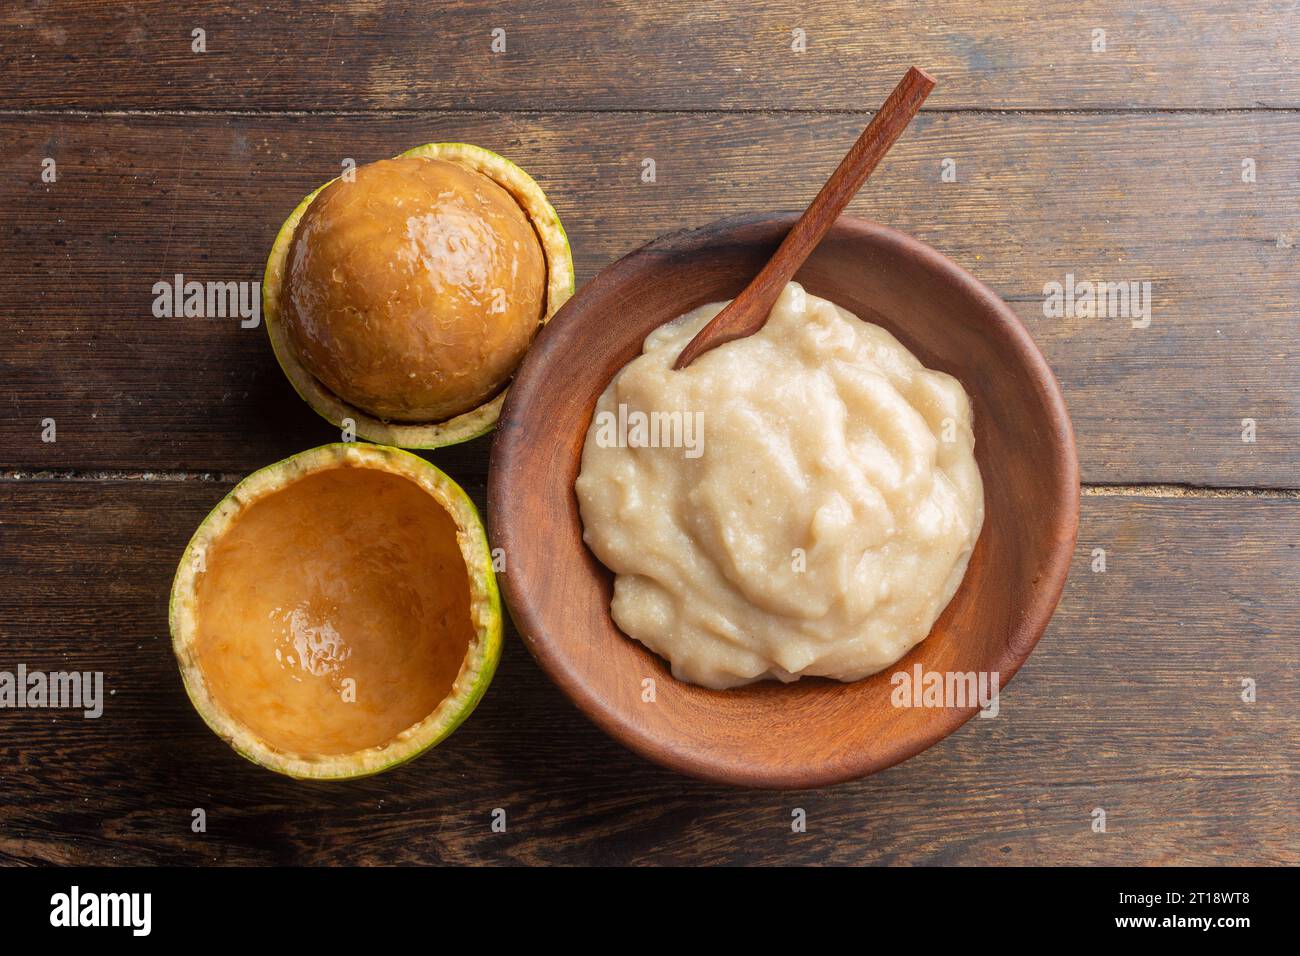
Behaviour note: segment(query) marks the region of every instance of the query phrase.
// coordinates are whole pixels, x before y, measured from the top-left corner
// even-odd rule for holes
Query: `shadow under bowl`
[[[667,767],[714,782],[794,790],[855,779],[907,759],[953,732],[978,710],[978,702],[953,708],[894,707],[891,676],[920,664],[926,673],[997,673],[1003,687],[1029,655],[1045,629],[1065,584],[1077,531],[1080,480],[1073,431],[1059,387],[1044,359],[1011,309],[965,270],[918,240],[865,220],[842,216],[796,276],[807,290],[891,331],[926,366],[958,377],[973,402],[976,456],[984,482],[985,521],[964,580],[927,638],[892,667],[853,684],[806,678],[790,685],[767,681],[721,692],[676,681],[663,660],[618,630],[609,613],[613,576],[585,546],[574,484],[596,400],[653,329],[701,305],[734,297],[768,260],[797,217],[793,214],[735,218],[660,238],[606,268],[570,300],[538,335],[510,388],[493,443],[488,492],[489,538],[507,560],[500,582],[515,625],[542,668],[590,719],[625,746]],[[644,679],[655,680],[655,701],[643,700]]]

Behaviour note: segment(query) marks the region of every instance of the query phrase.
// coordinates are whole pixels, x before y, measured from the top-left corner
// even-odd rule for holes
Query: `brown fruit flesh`
[[[300,754],[340,754],[380,745],[428,716],[451,691],[474,635],[467,573],[452,518],[426,491],[402,476],[366,468],[340,468],[309,475],[251,504],[209,550],[197,583],[197,659],[211,694],[231,715],[276,749]]]
[[[545,314],[547,263],[532,224],[512,196],[488,177],[447,161],[405,156],[359,167],[352,183],[338,179],[321,191],[300,220],[290,248],[281,304],[288,337],[300,361],[325,387],[350,404],[386,421],[438,422],[476,408],[502,389],[523,357]]]

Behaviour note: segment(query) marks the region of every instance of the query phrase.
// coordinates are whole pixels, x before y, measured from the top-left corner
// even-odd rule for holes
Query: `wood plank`
[[[1169,0],[1152,8],[1116,0],[1081,5],[1067,0],[1019,0],[992,5],[975,0],[922,6],[900,0],[867,4],[846,0],[808,4],[771,0],[748,4],[742,14],[728,5],[669,0],[652,4],[556,2],[531,5],[473,0],[426,5],[332,0],[246,4],[213,1],[194,11],[160,0],[117,5],[71,0],[59,4],[9,3],[0,14],[0,106],[135,109],[714,109],[857,109],[873,107],[912,62],[932,72],[940,82],[929,108],[1240,108],[1300,106],[1300,54],[1294,41],[1295,7],[1289,0],[1254,0],[1244,3]],[[206,53],[192,52],[194,28],[204,29]],[[493,30],[505,30],[505,52],[492,53]],[[804,30],[807,52],[793,52],[795,29]],[[1093,52],[1095,29],[1105,30],[1105,52]]]
[[[98,721],[55,711],[5,711],[0,727],[0,860],[72,863],[700,863],[1191,864],[1300,863],[1296,811],[1300,590],[1300,501],[1293,499],[1170,499],[1086,497],[1076,563],[1057,617],[1031,660],[1003,694],[998,718],[975,720],[919,757],[864,781],[817,792],[774,793],[725,790],[674,775],[627,753],[586,722],[543,677],[512,633],[498,678],[477,713],[444,745],[394,772],[346,785],[300,784],[241,761],[202,724],[185,698],[169,647],[165,602],[173,567],[191,531],[227,486],[192,481],[0,482],[0,669],[102,669],[112,695]],[[789,814],[798,806],[808,813],[808,833],[792,834]],[[1238,699],[1244,676],[1259,682],[1256,704]],[[1106,574],[1089,570],[1094,546],[1108,549]],[[208,833],[191,833],[191,810],[206,809]],[[507,809],[507,833],[490,832],[490,812]],[[1091,832],[1091,812],[1107,810],[1107,833]]]
[[[475,141],[518,160],[545,184],[572,238],[580,283],[618,256],[659,234],[736,213],[798,208],[808,201],[865,122],[862,114],[438,114],[399,116],[28,116],[0,120],[0,207],[8,212],[0,238],[0,468],[246,471],[336,435],[298,400],[273,362],[263,329],[241,329],[235,320],[154,319],[152,284],[180,272],[196,280],[257,281],[275,230],[302,194],[337,172],[344,157],[366,162],[431,139]],[[1295,371],[1300,114],[988,115],[922,114],[851,209],[916,235],[972,270],[1014,305],[1061,379],[1076,427],[1085,482],[1169,482],[1227,486],[1293,486],[1300,424]],[[1043,286],[1066,277],[1152,283],[1151,327],[1137,330],[1126,319],[1044,318]],[[440,451],[438,462],[482,475],[482,449]],[[41,160],[48,155],[58,162],[58,182],[40,182]],[[956,159],[958,182],[940,183],[942,159]],[[1257,420],[1257,442],[1241,442],[1241,419]],[[1241,159],[1255,159],[1258,182],[1241,182]],[[641,160],[656,159],[656,182],[641,182]],[[41,422],[56,420],[57,442],[41,441]]]

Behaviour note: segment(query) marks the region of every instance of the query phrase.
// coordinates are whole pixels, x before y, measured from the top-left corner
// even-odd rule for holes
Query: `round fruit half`
[[[443,740],[470,714],[486,690],[499,660],[502,637],[500,600],[484,529],[472,501],[450,478],[425,460],[396,448],[363,444],[332,444],[312,449],[257,471],[234,488],[201,523],[182,556],[172,587],[169,617],[173,646],[189,698],[208,725],[240,754],[265,767],[296,778],[340,779],[371,775],[401,763]]]
[[[337,180],[333,180],[309,194],[282,224],[268,257],[262,287],[263,316],[276,358],[296,391],[318,414],[342,429],[350,421],[356,437],[405,448],[432,448],[465,441],[492,430],[506,396],[504,387],[487,396],[476,395],[481,403],[441,420],[418,420],[422,402],[399,395],[364,409],[355,393],[352,401],[340,394],[345,370],[331,376],[320,364],[321,356],[302,351],[314,334],[291,326],[284,295],[292,271],[295,234],[314,200]],[[575,280],[570,248],[560,220],[540,186],[521,168],[491,151],[465,143],[434,143],[405,151],[397,159],[416,157],[450,163],[490,180],[514,201],[534,233],[545,262],[544,300],[537,321],[543,325],[573,293]],[[376,320],[353,305],[352,340],[341,345],[353,369],[364,368],[368,375],[379,378],[401,371],[404,358],[444,334],[421,327],[403,330],[400,340],[377,347],[368,334]],[[382,252],[373,245],[384,241],[384,235],[375,235],[374,222],[355,223],[356,251],[382,261]],[[461,335],[452,350],[473,365],[492,362],[472,336]],[[444,235],[437,224],[420,241],[434,241],[446,247],[443,254],[454,258],[461,245],[456,237]],[[417,372],[413,367],[408,374],[442,380],[457,373],[427,362]],[[377,307],[401,309],[394,296],[378,296]],[[357,389],[364,394],[373,381],[356,381]],[[473,378],[475,368],[464,368],[465,378]],[[325,382],[333,377],[335,389]],[[413,292],[415,298],[429,290]],[[314,374],[309,365],[325,374]]]

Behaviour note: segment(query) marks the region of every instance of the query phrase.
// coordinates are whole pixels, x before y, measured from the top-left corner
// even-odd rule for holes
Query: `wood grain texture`
[[[990,5],[976,0],[947,3],[764,0],[739,7],[686,0],[522,3],[461,1],[432,4],[278,0],[255,5],[212,1],[196,9],[160,0],[110,6],[91,0],[48,3],[25,1],[6,4],[0,15],[0,106],[135,109],[365,109],[496,108],[525,109],[860,109],[874,105],[910,62],[932,71],[940,85],[930,107],[1011,109],[1300,107],[1300,52],[1294,42],[1295,8],[1289,0],[1240,2],[1173,0],[1150,6],[1110,0],[1083,5],[1065,0],[1018,0]],[[205,29],[206,53],[191,52],[193,29]],[[505,30],[505,52],[491,52],[494,29]],[[1105,52],[1092,52],[1095,29],[1105,29]],[[794,29],[804,30],[806,53],[793,52]]]
[[[304,194],[338,172],[342,158],[370,161],[430,140],[471,140],[517,160],[543,182],[573,241],[579,285],[615,258],[660,234],[736,213],[802,208],[864,124],[861,114],[439,114],[412,116],[25,117],[0,119],[0,206],[7,214],[0,236],[0,468],[246,471],[338,436],[293,394],[271,355],[264,329],[241,329],[234,320],[155,319],[152,284],[178,272],[202,281],[259,280],[266,252],[282,219]],[[912,234],[964,265],[1012,304],[1060,378],[1076,428],[1084,481],[1276,487],[1294,485],[1300,434],[1300,395],[1295,376],[1300,114],[994,116],[921,114],[849,210]],[[1044,318],[1043,287],[1066,277],[1152,283],[1152,325],[1136,330],[1123,318]],[[446,449],[434,459],[459,474],[481,475],[486,461],[476,450]],[[54,185],[39,181],[42,157],[55,157],[61,177]],[[958,182],[940,183],[941,159],[956,159]],[[1241,182],[1242,157],[1256,159],[1258,183]],[[1257,443],[1241,442],[1241,419],[1258,422]],[[41,421],[56,418],[58,442],[41,442]],[[656,182],[640,181],[644,157],[656,159]]]
[[[673,366],[683,370],[699,355],[724,343],[754,334],[763,327],[779,295],[856,195],[870,175],[913,118],[933,88],[933,78],[912,66],[876,113],[780,243],[776,251],[749,283],[682,349]]]
[[[0,6],[0,578],[0,667],[101,668],[114,695],[98,722],[53,711],[0,711],[0,863],[1169,863],[1300,863],[1296,778],[1300,500],[1085,497],[1072,577],[1049,631],[1003,698],[1000,718],[973,721],[922,755],[860,783],[800,794],[724,790],[663,771],[622,749],[575,712],[511,635],[499,677],[472,719],[443,746],[391,774],[345,786],[295,784],[245,763],[209,732],[186,701],[167,640],[166,599],[174,564],[195,525],[239,475],[338,435],[291,393],[260,330],[221,321],[152,318],[152,283],[180,271],[197,280],[257,280],[277,226],[302,196],[341,169],[435,139],[477,142],[519,161],[545,185],[572,237],[580,285],[617,257],[660,234],[732,214],[801,209],[865,122],[868,109],[911,61],[934,72],[941,88],[850,210],[913,234],[963,264],[1011,302],[1060,377],[1076,427],[1084,481],[1295,488],[1300,429],[1295,336],[1300,215],[1300,61],[1293,0],[1129,2],[753,3],[748,10],[694,3],[277,1],[255,5],[17,1]],[[1153,282],[1153,324],[1139,331],[1121,320],[1044,318],[1043,285],[1066,277]],[[483,500],[488,439],[429,455]],[[157,470],[224,473],[222,480],[143,480]],[[85,481],[30,480],[43,469],[77,472]],[[809,833],[790,833],[792,808],[808,810]],[[1239,701],[1242,677],[1259,681],[1258,703]],[[1088,570],[1093,547],[1108,549],[1108,573]],[[1106,808],[1110,833],[1091,833],[1091,810]],[[208,834],[190,832],[192,808],[208,810]],[[1243,417],[1258,421],[1258,443],[1239,441]],[[507,833],[489,831],[492,808],[508,810]],[[43,158],[58,161],[59,182],[40,182]],[[942,159],[955,159],[958,182],[940,183]],[[40,441],[43,418],[56,418],[58,442]],[[641,183],[642,159],[656,159],[656,183]],[[205,29],[208,53],[191,52],[193,28]],[[489,53],[496,27],[506,30],[507,52]],[[1241,182],[1244,158],[1256,160],[1258,182]],[[791,51],[793,29],[805,30],[807,53]],[[136,474],[135,481],[103,480],[103,468]],[[1106,53],[1090,51],[1096,28],[1106,30]]]
[[[389,774],[349,784],[297,784],[240,760],[202,724],[185,697],[168,641],[165,598],[175,562],[194,527],[228,487],[211,482],[0,482],[0,668],[102,669],[112,695],[98,721],[58,711],[5,711],[0,731],[0,860],[89,863],[780,863],[1300,863],[1296,815],[1300,586],[1300,503],[1294,500],[1160,500],[1086,497],[1072,576],[1048,634],[1003,696],[999,718],[974,720],[924,754],[859,783],[813,792],[761,792],[718,788],[664,771],[624,750],[581,717],[539,671],[512,633],[497,679],[473,717],[442,746]],[[1108,833],[1092,833],[1090,813],[1098,805],[1108,812]],[[1093,547],[1108,549],[1107,573],[1089,571]],[[1258,681],[1258,702],[1239,700],[1243,676]],[[808,833],[791,833],[791,810],[808,811]],[[206,809],[208,833],[191,833],[191,810]],[[507,810],[507,833],[490,832],[491,810]]]

